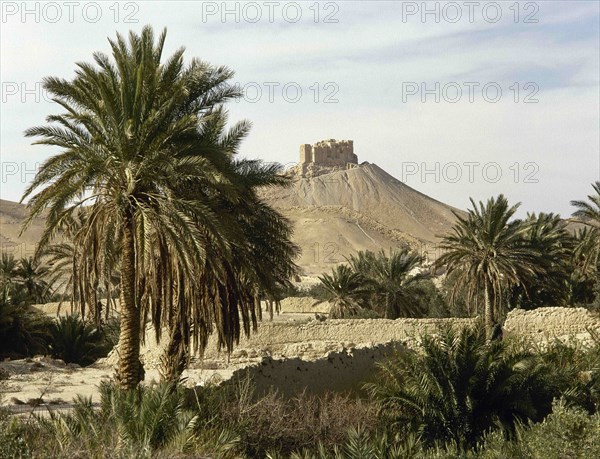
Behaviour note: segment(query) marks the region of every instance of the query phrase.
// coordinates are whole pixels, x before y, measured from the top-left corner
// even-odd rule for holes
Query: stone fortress
[[[312,177],[339,170],[343,170],[353,168],[358,166],[358,158],[354,151],[353,140],[340,140],[330,139],[318,142],[312,145],[308,144],[304,144],[300,146],[300,154],[299,163],[296,172],[303,177]]]

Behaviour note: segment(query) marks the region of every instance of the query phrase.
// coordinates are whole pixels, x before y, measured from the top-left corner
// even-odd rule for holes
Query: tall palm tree
[[[368,291],[366,288],[366,280],[362,275],[353,271],[348,265],[342,264],[333,268],[331,274],[323,274],[319,279],[326,295],[317,303],[329,302],[331,306],[329,314],[330,318],[340,319],[356,314],[363,308],[366,295]]]
[[[451,234],[445,235],[440,246],[445,253],[436,261],[436,267],[446,266],[448,276],[456,272],[456,279],[450,295],[452,302],[459,292],[466,292],[469,303],[479,309],[476,300],[478,292],[482,291],[484,295],[484,319],[486,328],[490,333],[499,318],[503,292],[517,285],[527,286],[542,272],[538,262],[541,255],[526,240],[527,226],[520,220],[511,220],[520,204],[510,207],[507,200],[502,194],[496,198],[490,198],[485,205],[481,201],[478,206],[471,198],[472,207],[465,218],[455,213],[457,219]]]
[[[213,321],[217,324],[218,345],[230,351],[237,340],[242,329],[247,334],[257,326],[257,320],[262,318],[260,300],[264,297],[274,297],[282,288],[290,284],[290,278],[297,273],[297,266],[292,262],[299,250],[290,240],[292,231],[290,222],[261,200],[256,192],[266,187],[287,185],[290,181],[280,174],[281,166],[264,164],[259,161],[244,160],[231,163],[239,193],[234,203],[222,196],[215,196],[218,213],[228,220],[226,227],[240,232],[235,238],[231,238],[228,249],[210,243],[206,245],[207,256],[205,263],[198,267],[198,283],[181,283],[179,279],[174,279],[176,299],[171,300],[164,296],[170,285],[159,288],[163,296],[163,302],[171,304],[162,320],[169,329],[169,343],[163,357],[162,376],[166,381],[177,381],[186,365],[191,349],[202,352],[207,344],[207,338],[212,329]],[[160,330],[160,323],[156,322],[155,330]],[[242,328],[237,317],[241,317]]]
[[[116,40],[109,40],[112,50],[112,59],[101,53],[94,53],[95,64],[79,63],[73,81],[46,77],[43,87],[66,112],[48,117],[49,125],[28,129],[25,135],[41,138],[35,143],[60,147],[61,152],[45,161],[22,198],[29,198],[30,215],[24,227],[45,210],[49,210],[45,230],[40,241],[40,248],[46,246],[68,220],[83,209],[88,213],[85,222],[73,241],[93,261],[91,268],[98,276],[106,271],[118,250],[120,274],[121,329],[117,379],[123,388],[134,388],[143,377],[143,369],[139,360],[140,338],[142,330],[142,310],[151,309],[154,315],[161,315],[156,299],[146,295],[147,271],[170,268],[164,265],[154,269],[157,244],[162,244],[162,252],[175,258],[180,280],[197,278],[197,268],[205,262],[207,239],[216,246],[227,247],[227,237],[231,235],[211,208],[209,200],[191,199],[179,192],[183,187],[201,194],[219,194],[235,200],[236,185],[229,180],[227,172],[233,152],[229,149],[230,141],[237,142],[249,129],[249,123],[238,123],[228,132],[213,128],[223,122],[222,104],[240,94],[228,82],[234,73],[224,67],[216,68],[194,59],[185,67],[181,48],[163,62],[164,30],[156,41],[151,27],[144,27],[140,35],[130,32],[128,40],[118,34]],[[80,300],[92,304],[96,297],[86,288]],[[219,316],[214,318],[219,326],[225,319]],[[232,328],[224,328],[224,334],[232,333]]]
[[[596,181],[592,186],[595,192],[595,194],[588,195],[589,202],[581,200],[572,200],[570,204],[578,209],[572,215],[577,218],[583,223],[592,226],[600,226],[600,181]]]
[[[419,287],[419,281],[429,277],[425,274],[416,272],[422,262],[422,257],[406,248],[391,250],[387,255],[383,249],[377,253],[361,251],[349,258],[349,262],[354,271],[361,274],[367,281],[374,300],[384,304],[384,314],[386,318],[393,319],[400,317],[417,317],[423,314],[419,298],[422,293]]]

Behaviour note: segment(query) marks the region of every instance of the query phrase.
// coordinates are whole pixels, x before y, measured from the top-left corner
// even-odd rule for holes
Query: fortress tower
[[[318,142],[312,145],[308,144],[304,144],[300,146],[300,154],[299,167],[302,176],[312,176],[336,170],[352,168],[358,166],[358,159],[353,149],[353,140],[346,140],[336,141],[335,138]]]

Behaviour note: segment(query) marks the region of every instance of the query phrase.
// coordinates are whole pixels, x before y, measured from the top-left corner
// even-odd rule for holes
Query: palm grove
[[[215,67],[194,58],[185,66],[182,49],[163,59],[165,32],[156,37],[148,26],[140,33],[109,40],[113,58],[98,52],[93,55],[95,64],[78,63],[74,79],[45,78],[44,87],[64,113],[47,117],[48,125],[28,129],[25,135],[37,138],[36,143],[60,148],[60,152],[46,161],[24,194],[30,209],[29,221],[44,213],[47,224],[38,248],[38,259],[51,260],[56,279],[68,285],[81,312],[101,321],[100,291],[109,301],[118,293],[120,306],[119,362],[116,379],[122,388],[134,388],[144,378],[139,349],[149,320],[158,338],[167,340],[162,372],[165,380],[177,382],[191,354],[206,347],[209,334],[217,333],[219,346],[230,352],[242,333],[250,333],[261,317],[261,300],[275,301],[290,285],[290,280],[299,268],[293,263],[299,249],[290,241],[292,230],[289,222],[259,198],[259,188],[287,185],[288,179],[279,166],[235,157],[240,144],[251,126],[243,121],[229,128],[225,103],[241,95],[229,82],[233,74],[227,67]],[[490,330],[507,308],[592,303],[599,293],[598,270],[600,243],[600,182],[587,201],[575,201],[575,216],[584,224],[574,235],[563,220],[552,214],[529,215],[525,220],[513,219],[516,209],[501,195],[473,206],[466,215],[458,215],[454,229],[442,240],[443,255],[428,274],[420,257],[407,248],[376,253],[360,252],[322,278],[322,299],[332,303],[332,317],[356,316],[365,311],[388,318],[425,316],[439,295],[430,278],[439,272],[445,273],[444,292],[450,304],[461,303],[470,314],[481,314]]]

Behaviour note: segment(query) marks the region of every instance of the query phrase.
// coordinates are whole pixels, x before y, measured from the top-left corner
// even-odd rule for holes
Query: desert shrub
[[[50,339],[49,348],[53,357],[61,359],[67,363],[76,363],[82,365],[89,365],[99,358],[107,355],[109,351],[113,348],[114,344],[106,341],[104,332],[90,323],[85,321],[75,314],[71,316],[64,316],[57,319],[50,325]]]
[[[0,290],[0,357],[22,357],[45,353],[47,348],[48,332],[51,320],[40,312],[32,308],[25,300],[18,287],[13,284],[5,284]]]
[[[320,442],[330,447],[341,444],[345,441],[349,429],[360,426],[367,432],[373,432],[379,425],[376,406],[364,400],[353,398],[346,394],[328,393],[316,396],[305,392],[288,399],[275,392],[271,392],[257,399],[251,382],[244,380],[220,393],[218,402],[214,404],[217,410],[213,415],[217,426],[234,430],[240,437],[240,448],[249,457],[265,457],[266,451],[277,451],[288,456],[292,451],[315,446]]]
[[[38,429],[43,432],[43,441],[37,439],[36,448],[40,457],[105,457],[140,458],[171,457],[191,451],[200,451],[200,446],[198,442],[197,413],[193,410],[185,408],[185,396],[183,388],[166,385],[143,387],[129,391],[124,391],[107,382],[100,385],[100,409],[95,409],[90,399],[78,398],[71,413],[51,413],[50,417],[37,417]],[[213,445],[223,441],[227,441],[229,437],[217,434],[217,438],[212,440]]]
[[[455,330],[449,327],[440,331],[439,337],[423,336],[420,352],[405,352],[382,364],[376,382],[368,384],[366,388],[379,401],[383,415],[387,418],[390,427],[396,431],[422,432],[423,440],[429,444],[437,442],[454,442],[462,451],[474,447],[486,432],[497,426],[507,435],[513,434],[516,422],[529,420],[538,421],[550,412],[552,399],[559,392],[548,375],[550,370],[539,357],[530,352],[518,349],[502,341],[487,342],[483,328]]]
[[[564,401],[554,402],[552,413],[539,423],[519,426],[517,430],[516,441],[507,442],[498,432],[489,435],[486,440],[479,456],[483,459],[503,459],[507,458],[522,459],[594,459],[600,457],[600,414],[590,415],[578,408],[568,408]]]
[[[24,424],[10,417],[9,413],[0,407],[0,459],[22,459],[31,457],[31,453],[25,438],[26,429]]]
[[[567,404],[577,406],[592,414],[600,409],[600,334],[591,331],[593,342],[592,346],[583,346],[580,341],[574,340],[566,343],[559,340],[553,341],[542,349],[538,349],[540,356],[552,371],[551,376],[554,380],[563,398]]]

